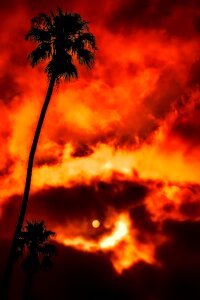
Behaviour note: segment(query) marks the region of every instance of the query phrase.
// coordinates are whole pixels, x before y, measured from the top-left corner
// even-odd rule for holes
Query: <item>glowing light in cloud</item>
[[[101,224],[99,220],[96,219],[92,221],[92,226],[95,228],[99,228]]]
[[[100,251],[106,254],[108,251],[111,255],[111,260],[116,271],[119,273],[133,265],[135,263],[141,260],[150,263],[156,263],[154,256],[155,245],[158,243],[159,245],[159,238],[152,242],[148,241],[146,242],[142,242],[137,239],[137,230],[134,231],[131,227],[129,216],[125,213],[118,215],[115,214],[110,217],[106,226],[105,231],[102,232],[103,236],[96,239],[89,239],[83,236],[84,235],[68,237],[66,236],[70,234],[70,229],[72,225],[66,228],[66,234],[57,234],[57,240],[67,246],[71,246],[81,251],[96,252]],[[92,224],[95,228],[99,228],[100,224],[99,220],[93,220]],[[108,233],[106,233],[106,229],[112,230]]]
[[[111,248],[117,245],[128,233],[128,228],[126,222],[126,221],[123,216],[116,222],[115,227],[115,228],[112,234],[109,236],[103,239],[100,243],[100,248],[102,249]]]

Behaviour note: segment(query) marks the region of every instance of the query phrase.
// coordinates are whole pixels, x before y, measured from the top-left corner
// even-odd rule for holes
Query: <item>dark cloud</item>
[[[55,10],[59,7],[60,7],[64,10],[66,10],[70,11],[75,9],[76,7],[77,2],[80,2],[76,0],[75,1],[69,0],[63,0],[53,1],[49,2],[48,0],[41,0],[43,1],[37,0],[23,0],[24,2],[24,4],[28,10],[31,17],[35,17],[33,16],[41,12],[49,13],[50,10]]]
[[[181,267],[172,271],[168,273],[165,279],[164,290],[162,299],[166,300],[170,299],[174,300],[178,299],[183,300],[191,299],[194,300],[198,300],[200,296],[199,280],[198,279],[200,275],[199,270],[199,265],[198,267],[194,265],[193,264],[192,268],[187,268]]]
[[[9,12],[8,11],[12,13],[13,13],[14,9],[15,11],[16,9],[19,5],[20,1],[21,2],[23,1],[7,0],[9,1],[5,1],[1,2],[0,7],[0,9],[1,15],[6,17],[5,14],[5,12]]]
[[[147,194],[148,190],[146,186],[141,184],[128,182],[115,181],[111,183],[99,182],[89,186],[84,186],[84,185],[68,188],[58,187],[60,188],[48,188],[33,194],[30,200],[29,210],[30,214],[39,218],[44,218],[56,223],[68,222],[76,219],[80,221],[87,218],[89,222],[95,217],[103,221],[107,213],[108,206],[116,210],[123,210],[133,206],[137,203],[143,201],[143,200]],[[40,210],[38,212],[38,205],[40,206]]]
[[[94,152],[87,144],[81,144],[77,146],[75,146],[75,148],[71,154],[72,157],[83,157],[87,156],[86,157],[90,155]]]
[[[6,157],[5,162],[5,164],[2,164],[0,167],[0,177],[3,176],[1,177],[8,176],[10,173],[11,175],[13,164],[14,166],[14,162],[13,159],[12,159],[8,157]]]
[[[107,19],[107,28],[115,32],[120,30],[124,34],[128,34],[132,31],[136,29],[160,29],[164,30],[171,35],[179,36],[183,38],[191,35],[190,29],[197,30],[196,27],[199,21],[193,21],[198,19],[198,14],[197,10],[199,9],[200,5],[198,1],[189,1],[187,0],[183,1],[175,0],[177,1],[169,0],[171,1],[165,0],[166,1],[158,0],[133,0],[135,1],[127,0],[124,1],[119,1],[119,5],[115,8]]]
[[[51,300],[56,299],[63,300],[67,298],[71,300],[78,299],[116,299],[118,298],[123,299],[148,300],[152,299],[159,300],[198,300],[200,295],[199,280],[200,273],[198,263],[196,267],[193,261],[189,266],[187,260],[182,260],[180,264],[174,263],[180,256],[173,246],[173,242],[164,246],[160,251],[160,257],[165,267],[151,265],[141,262],[126,270],[120,275],[116,274],[108,258],[100,252],[95,254],[81,252],[74,249],[57,244],[58,250],[58,255],[53,259],[54,263],[53,268],[47,272],[39,271],[35,276],[32,288],[32,294],[39,299],[47,299]],[[19,300],[25,281],[25,275],[19,262],[15,267],[14,279],[11,292],[15,300]],[[6,253],[1,251],[7,247],[6,241],[0,240],[1,257],[6,257]],[[0,269],[0,274],[2,274],[2,269]]]
[[[4,73],[2,77],[0,75],[0,100],[1,100],[6,103],[12,101],[14,97],[19,95],[20,93],[20,88],[17,82],[16,83],[16,79],[14,75],[15,74],[9,73]]]
[[[1,3],[2,16],[6,14],[2,12],[8,11],[12,12],[22,8],[26,10],[30,17],[42,11],[48,12],[55,9],[59,6],[68,11],[75,10],[90,18],[90,21],[94,22],[102,22],[102,17],[104,17],[104,21],[108,29],[115,31],[122,29],[130,32],[134,27],[153,28],[164,28],[176,33],[183,35],[183,25],[186,30],[187,28],[184,24],[188,22],[182,22],[185,15],[178,11],[177,14],[177,18],[174,18],[173,12],[177,9],[180,8],[186,12],[188,11],[187,17],[192,18],[198,29],[199,17],[196,11],[200,6],[199,1],[197,0],[130,0],[118,1],[114,4],[112,0],[94,1],[92,2],[88,0],[83,1],[75,0],[62,0],[49,2],[48,0],[37,1],[31,0],[21,0],[19,1],[11,0]]]
[[[7,1],[1,2],[1,12],[7,11],[11,11],[18,9],[25,9],[29,8],[30,10],[34,12],[36,10],[48,9],[49,7],[54,6],[53,8],[57,8],[60,4],[65,4],[66,6],[72,3],[70,0],[53,1],[50,2],[46,0],[40,0],[42,1],[37,0],[33,1],[34,0],[18,0],[20,1],[13,0],[9,0]],[[72,1],[74,2],[78,2],[76,1]]]
[[[135,227],[141,232],[141,236],[142,236],[147,232],[152,234],[156,232],[157,232],[158,226],[158,224],[157,223],[152,221],[150,213],[147,210],[144,204],[143,205],[139,205],[134,207],[130,210],[130,214],[131,218],[133,221],[133,227]]]
[[[130,298],[131,299],[136,299],[140,300],[145,299],[145,300],[150,299],[154,299],[159,300],[164,299],[163,296],[163,273],[157,267],[147,264],[143,262],[139,262],[128,270],[125,270],[120,279],[119,280],[120,284],[125,287],[126,293],[127,291]]]
[[[199,237],[200,233],[200,222],[198,221],[169,221],[171,220],[164,222],[163,229],[164,233],[169,236],[172,240],[172,242],[177,248],[177,252],[180,250],[181,255],[191,251],[192,252],[194,256],[199,254],[200,248],[200,241]],[[178,261],[179,258],[174,256],[174,260]],[[200,256],[198,260],[200,264]],[[181,248],[185,249],[181,251]],[[191,258],[191,260],[195,257]]]
[[[195,61],[191,66],[189,73],[189,77],[188,82],[191,87],[194,87],[199,85],[200,83],[200,61],[199,59]]]
[[[187,190],[186,188],[185,192],[183,188],[183,193],[180,209],[181,214],[192,219],[192,218],[197,219],[200,215],[200,196],[199,198],[200,192],[200,186],[198,185],[188,185]]]
[[[198,202],[192,203],[185,203],[181,205],[180,209],[181,213],[187,216],[194,217],[198,217],[200,214],[200,200],[196,201]]]
[[[169,240],[157,249],[157,257],[161,263],[165,281],[164,283],[165,297],[162,299],[199,299],[200,295],[200,288],[198,279],[200,275],[200,258],[199,254],[200,246],[199,238],[200,230],[200,222],[184,221],[171,221],[169,220],[164,223],[163,229],[164,233]]]
[[[85,253],[57,244],[58,251],[58,255],[53,258],[54,266],[50,271],[46,272],[40,270],[36,275],[35,273],[34,283],[32,286],[32,294],[39,299],[43,298],[51,300],[56,299],[62,300],[66,299],[102,299],[108,297],[116,299],[118,293],[122,296],[124,291],[119,288],[116,288],[116,275],[108,258],[100,253],[95,254]],[[22,271],[21,262],[20,260],[15,266],[14,271],[14,275],[15,281],[12,282],[11,299],[20,300],[26,278],[26,274]],[[8,246],[6,241],[0,239],[1,253],[1,257],[6,258],[6,252],[2,253],[2,245],[5,250]],[[0,279],[2,275],[2,266],[0,269]]]
[[[55,267],[60,273],[60,278],[62,278],[59,284],[60,286],[60,295],[54,295],[60,299],[66,299],[67,295],[72,299],[78,299],[82,297],[84,299],[93,299],[97,297],[97,299],[102,299],[107,297],[111,298],[116,297],[118,291],[122,296],[122,291],[115,286],[116,280],[116,275],[108,258],[100,253],[94,254],[86,253],[77,251],[70,248],[64,248],[63,246],[59,246],[59,255],[56,259],[55,263],[56,263]]]
[[[34,163],[36,167],[40,167],[45,165],[52,166],[58,164],[60,162],[58,157],[50,155],[47,155],[38,157],[37,158]]]
[[[172,105],[176,100],[176,99],[180,97],[182,93],[182,86],[181,86],[174,71],[169,69],[165,69],[161,74],[159,78],[154,91],[144,100],[145,102],[145,107],[150,107],[150,109],[156,120],[159,119],[164,119],[169,112],[171,111],[171,107]]]
[[[109,254],[99,252],[95,253],[88,253],[58,244],[58,256],[54,258],[54,266],[52,270],[46,273],[41,271],[36,274],[32,292],[36,296],[50,299],[73,299],[100,299],[108,297],[112,299],[119,297],[126,299],[147,300],[151,299],[160,300],[197,300],[200,294],[199,284],[200,268],[200,259],[199,255],[200,247],[200,222],[168,220],[163,223],[161,232],[166,241],[156,250],[156,257],[159,262],[159,266],[139,262],[118,276],[111,265]],[[44,218],[50,230],[55,223],[64,225],[66,220],[76,218],[81,221],[82,216],[88,217],[95,212],[104,215],[107,204],[119,209],[126,207],[130,209],[130,215],[133,222],[133,226],[141,232],[141,236],[147,234],[154,236],[160,226],[151,220],[150,214],[141,202],[148,191],[137,183],[117,182],[110,184],[102,182],[90,187],[82,186],[67,189],[63,188],[51,188],[35,193],[31,198],[29,204],[29,216],[36,218]],[[20,197],[15,196],[6,203],[3,210],[3,218],[0,225],[0,256],[4,259],[7,254],[8,241],[1,239],[7,237],[7,233],[13,228],[19,207]],[[15,280],[13,284],[12,292],[16,294],[14,299],[19,300],[25,278],[19,263],[15,268]],[[197,196],[197,186],[192,186],[187,189]],[[124,206],[120,203],[123,198]],[[117,204],[114,206],[114,198]]]
[[[179,114],[176,120],[175,120],[171,129],[171,133],[172,135],[180,138],[187,144],[188,144],[193,147],[195,146],[199,146],[200,144],[200,137],[199,133],[200,123],[200,104],[196,103],[192,108],[188,107],[188,111],[184,111],[184,112]]]
[[[48,226],[56,226],[60,224],[69,224],[77,221],[81,224],[86,219],[89,225],[93,219],[96,218],[100,219],[102,223],[108,215],[108,207],[112,208],[116,211],[122,211],[130,208],[138,203],[142,202],[148,193],[148,189],[145,185],[137,183],[133,183],[126,181],[122,182],[117,180],[112,183],[97,182],[90,186],[82,185],[69,188],[59,187],[56,188],[50,187],[45,188],[31,195],[28,208],[27,219],[41,219],[46,221]],[[21,196],[16,195],[7,200],[2,207],[3,214],[0,220],[0,233],[3,235],[9,236],[13,233],[14,225],[17,219],[18,214],[21,201]],[[94,233],[92,232],[85,232],[86,236]],[[6,220],[11,220],[8,226]]]
[[[1,238],[6,238],[11,237],[14,231],[14,227],[17,221],[18,213],[19,215],[20,203],[21,197],[17,195],[14,195],[7,200],[9,201],[4,202],[4,203],[1,207],[2,211],[2,215],[0,219],[0,234]],[[8,221],[9,219],[9,223]]]
[[[82,220],[85,218],[91,219],[91,218],[94,213],[98,213],[99,216],[103,215],[104,207],[104,203],[99,202],[95,193],[95,189],[90,187],[84,186],[76,186],[78,187],[66,188],[62,187],[54,188],[50,188],[44,189],[36,193],[31,197],[30,202],[29,210],[31,215],[35,215],[38,218],[44,218],[50,220],[57,223],[57,224],[71,221],[75,219]],[[40,206],[40,210],[38,212],[38,205]]]
[[[116,208],[122,209],[131,207],[138,203],[142,202],[145,198],[147,195],[148,191],[148,187],[144,184],[136,182],[122,181],[115,180],[110,184],[111,183],[99,182],[98,185],[98,193],[100,197],[100,198],[105,199],[105,204],[109,204]]]

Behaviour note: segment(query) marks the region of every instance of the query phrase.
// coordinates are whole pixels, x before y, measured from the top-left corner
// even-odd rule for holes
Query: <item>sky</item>
[[[41,12],[48,13],[60,6],[64,11],[80,13],[84,20],[88,20],[91,32],[96,36],[97,46],[95,65],[91,71],[78,66],[79,78],[56,86],[44,123],[35,158],[30,198],[26,220],[44,220],[48,228],[56,232],[55,242],[59,251],[52,270],[47,273],[37,272],[32,291],[37,299],[117,299],[156,300],[200,299],[200,241],[200,95],[200,4],[198,0],[104,0],[100,1],[78,0],[53,1],[41,0],[8,0],[0,4],[1,31],[0,36],[1,51],[0,64],[0,239],[0,259],[5,263],[11,237],[15,228],[23,191],[28,155],[36,124],[49,82],[43,71],[44,65],[32,69],[26,58],[34,45],[23,38],[30,28],[30,19]],[[12,292],[14,299],[19,300],[25,277],[19,262],[15,267]],[[0,270],[2,276],[3,263]]]

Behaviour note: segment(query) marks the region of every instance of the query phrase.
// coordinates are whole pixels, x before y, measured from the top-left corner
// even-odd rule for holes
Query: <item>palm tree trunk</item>
[[[34,137],[29,156],[27,170],[26,179],[23,197],[19,216],[16,228],[14,234],[9,254],[7,264],[5,269],[4,276],[2,282],[2,293],[3,297],[0,299],[4,300],[7,300],[9,296],[9,290],[11,279],[12,272],[13,268],[13,265],[15,261],[15,256],[17,245],[17,240],[23,225],[29,196],[31,181],[34,158],[38,141],[45,116],[52,94],[55,82],[56,77],[52,74],[49,84],[46,96],[40,115],[36,129]]]
[[[28,272],[26,279],[24,288],[23,293],[22,300],[30,300],[31,294],[31,287],[32,285],[34,272],[32,270]]]

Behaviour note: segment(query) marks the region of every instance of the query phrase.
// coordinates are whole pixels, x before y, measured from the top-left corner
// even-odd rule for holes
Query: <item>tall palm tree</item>
[[[28,300],[30,296],[32,282],[34,274],[40,269],[48,270],[53,265],[52,261],[52,257],[57,254],[57,250],[56,246],[50,243],[49,240],[51,237],[55,236],[55,232],[47,230],[44,221],[40,221],[28,222],[27,223],[24,228],[20,233],[18,237],[18,242],[16,254],[16,258],[23,256],[24,252],[28,252],[28,256],[24,259],[22,264],[23,268],[27,273],[26,283],[25,285],[22,300]]]
[[[25,38],[38,44],[37,47],[29,54],[28,58],[32,66],[33,67],[42,61],[47,60],[47,64],[45,70],[48,76],[49,84],[44,102],[38,122],[29,155],[25,185],[21,208],[10,251],[7,264],[4,275],[3,282],[3,299],[8,299],[8,292],[16,250],[18,237],[22,228],[26,211],[29,195],[34,157],[40,133],[50,99],[56,82],[59,82],[62,78],[65,79],[77,78],[78,76],[77,68],[74,63],[74,59],[82,65],[85,65],[90,68],[93,66],[96,47],[96,43],[94,35],[89,32],[88,22],[82,19],[78,13],[73,13],[63,12],[59,7],[55,14],[50,11],[50,15],[40,14],[32,19],[31,23],[31,27]]]

